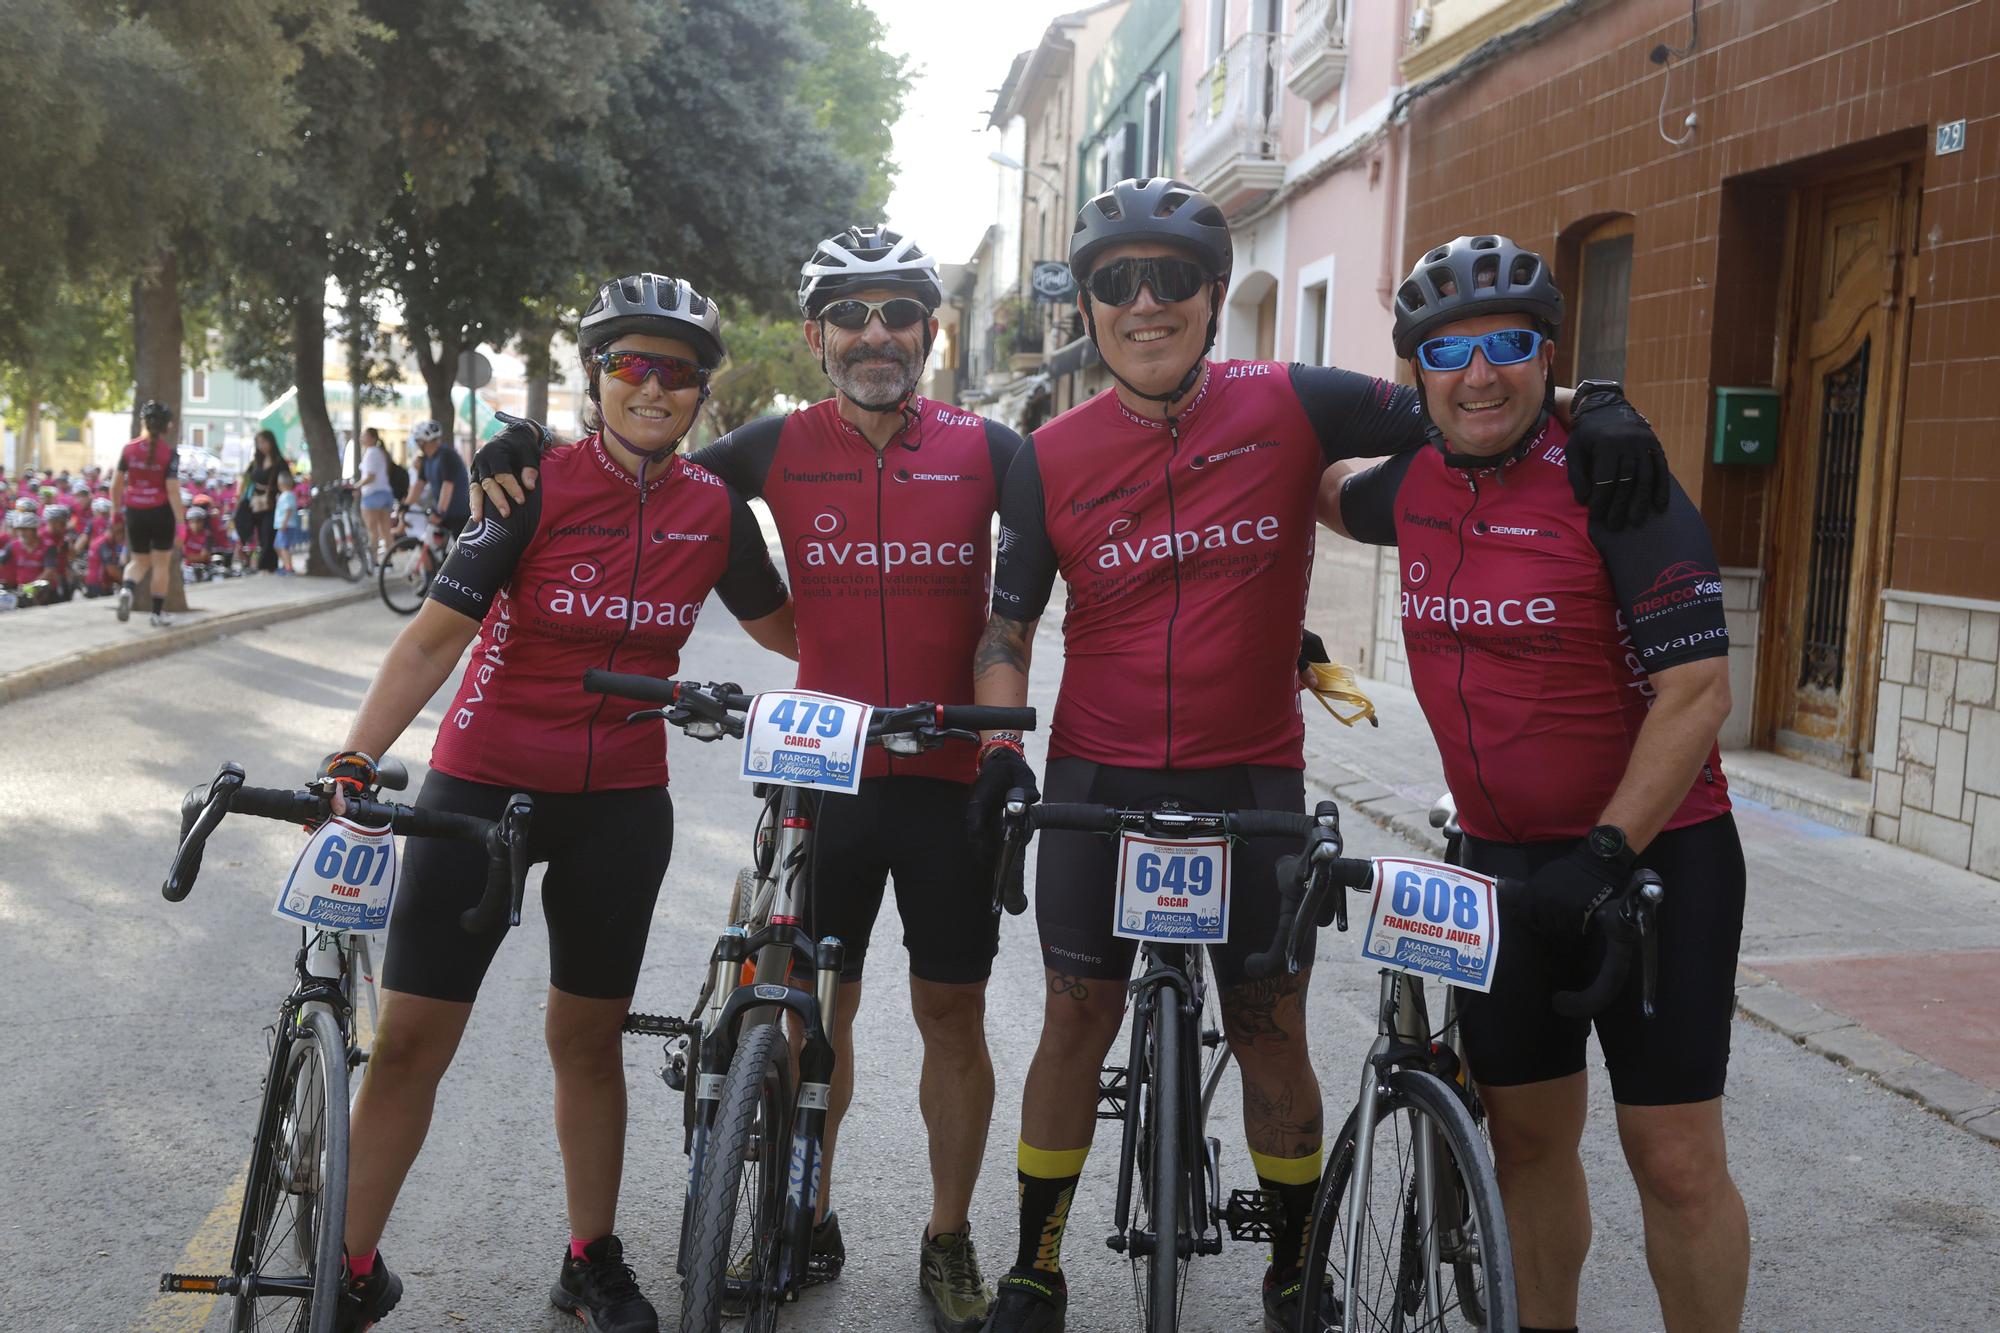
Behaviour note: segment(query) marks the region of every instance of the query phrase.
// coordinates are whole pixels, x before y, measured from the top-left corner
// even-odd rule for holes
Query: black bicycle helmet
[[[149,428],[164,430],[173,420],[172,410],[164,403],[155,399],[149,399],[141,406],[139,414],[142,424]]]
[[[683,279],[655,273],[637,273],[605,282],[579,322],[577,341],[587,365],[590,354],[621,336],[636,334],[682,339],[695,347],[700,365],[713,371],[726,356],[718,308]]]
[[[1439,327],[1486,314],[1521,313],[1535,317],[1548,339],[1558,339],[1564,317],[1563,297],[1545,260],[1537,253],[1521,248],[1505,236],[1462,236],[1433,249],[1420,258],[1396,294],[1393,339],[1398,358],[1411,359],[1418,345]]]
[[[1109,247],[1131,240],[1164,241],[1185,249],[1217,279],[1228,279],[1233,267],[1233,249],[1227,220],[1212,200],[1191,183],[1164,177],[1125,179],[1087,201],[1079,211],[1070,241],[1069,266],[1079,288],[1083,288],[1098,256]]]
[[[798,302],[802,313],[809,319],[816,319],[825,306],[834,300],[861,290],[887,289],[916,299],[934,313],[945,297],[935,260],[909,239],[883,225],[855,226],[821,242],[801,268]]]

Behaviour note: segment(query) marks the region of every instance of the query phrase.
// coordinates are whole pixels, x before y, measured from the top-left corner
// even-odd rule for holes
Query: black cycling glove
[[[1629,404],[1618,384],[1608,381],[1587,381],[1579,385],[1570,406],[1571,427],[1567,449],[1568,476],[1577,502],[1588,506],[1591,516],[1613,531],[1644,525],[1650,512],[1664,513],[1668,505],[1670,472],[1664,450],[1648,421]]]
[[[1591,916],[1599,906],[1624,887],[1630,872],[1595,854],[1581,842],[1565,856],[1542,867],[1529,879],[1525,892],[1524,917],[1532,929],[1553,939],[1574,939],[1588,931]]]
[[[975,856],[988,867],[996,865],[1002,849],[1001,817],[1009,792],[1017,788],[1023,790],[1030,804],[1040,801],[1040,793],[1033,770],[1020,752],[1007,746],[995,745],[981,762],[970,796],[967,813],[967,831]]]
[[[494,436],[476,453],[470,468],[471,479],[474,484],[502,475],[518,475],[525,469],[540,467],[542,454],[552,441],[549,431],[542,423],[501,413],[500,418],[507,422],[505,428]]]
[[[1329,664],[1331,660],[1320,636],[1307,628],[1302,633],[1301,645],[1297,665],[1299,672],[1304,673],[1316,664]]]

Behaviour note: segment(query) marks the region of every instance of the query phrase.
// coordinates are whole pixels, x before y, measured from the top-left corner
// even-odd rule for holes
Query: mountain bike
[[[360,582],[371,570],[373,553],[370,549],[360,506],[360,491],[355,484],[343,481],[334,483],[324,489],[331,510],[321,527],[318,538],[320,552],[329,566],[349,583]]]
[[[1494,923],[1521,917],[1495,911],[1525,891],[1518,881],[1461,874],[1455,865],[1404,858],[1342,859],[1336,855],[1301,862],[1286,882],[1272,949],[1245,961],[1252,978],[1297,971],[1305,932],[1314,923],[1348,929],[1346,889],[1373,891],[1363,956],[1380,963],[1377,1037],[1364,1059],[1359,1099],[1330,1147],[1310,1223],[1300,1308],[1300,1333],[1418,1332],[1464,1326],[1509,1333],[1519,1322],[1509,1233],[1459,1035],[1452,985],[1447,984],[1443,1027],[1432,1029],[1422,979],[1448,980],[1473,969],[1488,985],[1506,932]],[[1568,1017],[1588,1017],[1602,1010],[1625,986],[1635,955],[1641,960],[1642,1012],[1652,1015],[1657,972],[1657,914],[1665,894],[1657,874],[1642,869],[1593,913],[1591,923],[1607,944],[1598,975],[1582,991],[1557,993],[1553,1005]],[[1432,814],[1456,854],[1455,811],[1442,801]],[[1419,933],[1413,948],[1398,922]]]
[[[232,1333],[266,1329],[331,1333],[339,1299],[347,1183],[350,1073],[368,1058],[354,1034],[357,987],[372,977],[366,934],[339,924],[301,926],[301,944],[294,957],[295,986],[279,1007],[238,1225],[227,1274],[162,1274],[159,1291],[229,1296]],[[347,813],[336,825],[466,841],[485,847],[490,873],[481,902],[461,916],[463,928],[481,934],[518,921],[526,873],[526,835],[532,802],[516,794],[500,822],[376,801],[379,790],[406,787],[408,772],[392,759],[382,762],[378,790],[347,798]],[[296,790],[247,788],[241,767],[226,762],[212,781],[189,791],[182,801],[182,838],[161,893],[170,901],[184,900],[196,881],[208,837],[228,814],[244,814],[318,828],[330,819],[330,784],[324,781]],[[394,858],[359,839],[351,849],[335,835],[322,840],[337,864],[334,874],[356,884],[386,873]]]
[[[397,513],[407,529],[416,529],[393,543],[383,557],[378,574],[379,589],[385,604],[392,610],[405,615],[414,614],[423,602],[433,581],[449,556],[450,542],[442,524],[407,505],[400,505]]]
[[[835,1051],[828,1032],[844,959],[844,943],[833,936],[815,940],[800,925],[810,901],[814,823],[819,811],[804,770],[771,763],[772,774],[754,788],[764,801],[753,839],[752,865],[738,875],[725,926],[688,1018],[631,1014],[626,1032],[667,1038],[663,1080],[683,1096],[688,1179],[677,1267],[683,1278],[682,1333],[715,1333],[726,1315],[742,1315],[752,1333],[774,1329],[782,1306],[829,1273],[815,1269],[811,1251]],[[802,691],[743,695],[735,685],[699,684],[592,670],[583,682],[589,691],[663,706],[636,712],[627,720],[660,717],[697,740],[742,739],[746,772],[761,771],[757,747],[775,731],[801,742],[804,754],[845,746],[846,762],[858,766],[864,743],[908,756],[934,748],[949,738],[974,739],[981,729],[1030,730],[1036,723],[1033,709],[923,704],[877,708]],[[802,1037],[795,1060],[781,1019],[787,1014]]]
[[[1132,982],[1131,1032],[1127,1065],[1101,1071],[1098,1118],[1122,1121],[1113,1233],[1107,1246],[1129,1258],[1141,1326],[1150,1333],[1177,1331],[1191,1258],[1221,1253],[1224,1226],[1235,1240],[1268,1242],[1275,1236],[1274,1219],[1260,1190],[1235,1190],[1223,1201],[1219,1140],[1205,1133],[1212,1100],[1230,1056],[1219,1030],[1204,1017],[1209,997],[1201,948],[1151,937],[1140,944],[1138,979]],[[1013,884],[1033,830],[1072,830],[1118,837],[1127,847],[1202,846],[1256,835],[1303,838],[1303,860],[1329,860],[1341,850],[1337,806],[1321,801],[1312,816],[1264,809],[1211,814],[1163,809],[1125,809],[1089,804],[1029,804],[1020,791],[1010,793],[1003,819],[1004,848],[996,882]],[[1178,875],[1189,899],[1214,893],[1213,872],[1198,871],[1190,858]],[[1164,857],[1154,868],[1169,881],[1176,875],[1171,858],[1156,850],[1135,853]],[[1026,901],[1009,889],[1007,908],[1018,913]]]

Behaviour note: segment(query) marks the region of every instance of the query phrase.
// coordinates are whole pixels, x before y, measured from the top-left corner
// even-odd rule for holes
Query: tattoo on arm
[[[976,652],[974,666],[975,680],[994,667],[1008,667],[1025,674],[1029,668],[1029,625],[995,615],[990,617]]]

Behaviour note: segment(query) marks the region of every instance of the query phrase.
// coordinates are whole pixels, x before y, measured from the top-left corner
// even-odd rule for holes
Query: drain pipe
[[[1402,176],[1404,168],[1403,145],[1407,130],[1407,120],[1392,112],[1385,125],[1387,163],[1383,187],[1390,192],[1383,213],[1383,230],[1377,288],[1378,300],[1385,310],[1393,310],[1393,296],[1399,277],[1403,216],[1406,205]],[[1398,40],[1409,33],[1411,0],[1398,0]]]

